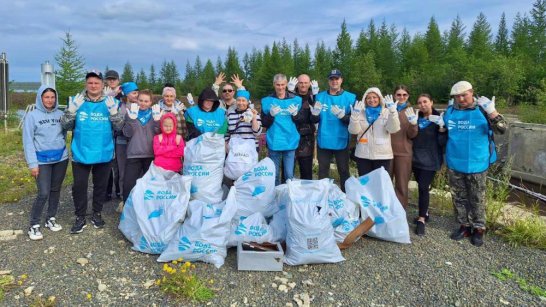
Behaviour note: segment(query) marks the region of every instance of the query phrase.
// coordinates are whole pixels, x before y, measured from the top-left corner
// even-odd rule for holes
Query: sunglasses
[[[396,96],[402,96],[405,97],[410,95],[403,93],[405,94],[396,94]]]
[[[223,93],[229,92],[230,93],[234,91],[233,89],[225,89],[224,88]]]

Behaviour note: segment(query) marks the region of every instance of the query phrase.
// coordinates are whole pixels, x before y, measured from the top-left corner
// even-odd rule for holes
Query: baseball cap
[[[85,77],[85,79],[89,79],[88,78],[93,76],[94,77],[100,78],[101,80],[103,79],[103,75],[102,74],[99,70],[95,69],[92,69],[88,71]]]
[[[106,71],[105,75],[105,79],[119,79],[119,75],[117,71],[113,70],[110,70]]]
[[[328,75],[328,79],[332,78],[333,77],[342,77],[342,74],[340,70],[338,69],[334,69],[330,71]]]

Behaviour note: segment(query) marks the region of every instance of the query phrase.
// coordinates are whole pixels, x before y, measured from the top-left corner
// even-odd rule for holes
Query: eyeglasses
[[[396,96],[404,96],[402,97],[410,96],[406,93],[402,94],[396,94]]]
[[[224,88],[223,93],[225,93],[229,92],[229,93],[233,92],[233,89],[225,89]]]

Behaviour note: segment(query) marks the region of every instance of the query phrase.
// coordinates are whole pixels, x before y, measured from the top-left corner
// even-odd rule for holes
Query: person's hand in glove
[[[291,77],[288,83],[287,88],[288,90],[292,92],[294,91],[296,86],[298,82],[297,78],[293,77]]]
[[[314,105],[314,106],[311,107],[311,112],[313,116],[319,116],[322,110],[322,103],[321,105],[320,101],[316,101]]]
[[[405,112],[404,112],[408,120],[411,125],[417,125],[419,109],[416,114],[413,108],[409,107],[410,108],[406,108]]]
[[[195,103],[193,97],[191,93],[188,93],[186,97],[188,101],[188,102],[190,105],[194,105]]]
[[[254,115],[251,109],[249,107],[242,115],[242,121],[246,123],[250,123],[252,120],[254,116]]]
[[[312,80],[311,83],[312,94],[315,95],[317,95],[319,92],[319,86],[317,81],[316,80]]]
[[[154,120],[155,121],[159,121],[161,117],[161,110],[159,104],[156,104],[151,107],[152,111],[152,116]]]
[[[445,124],[443,119],[444,113],[443,111],[440,115],[429,115],[428,119],[429,121],[434,123],[438,125],[440,129],[444,128]]]
[[[351,104],[351,116],[353,119],[354,120],[358,120],[360,116],[360,115],[365,113],[365,102],[363,101],[359,101],[357,100],[354,105],[353,107]]]
[[[482,107],[486,112],[489,115],[495,112],[496,111],[495,106],[495,97],[494,95],[490,101],[488,97],[482,96],[480,97],[479,97],[477,101],[478,105]]]
[[[116,115],[118,112],[117,104],[113,96],[108,96],[106,99],[106,105],[109,111],[110,115]]]
[[[342,119],[345,115],[345,110],[341,108],[336,105],[333,105],[331,108],[331,113],[335,115],[338,119]]]
[[[181,112],[185,112],[186,108],[184,104],[182,102],[178,101],[176,101],[172,109],[173,113],[178,114]]]
[[[84,100],[84,96],[80,93],[71,98],[70,96],[69,100],[68,111],[72,113],[76,113],[79,108],[83,104]]]
[[[392,113],[396,112],[397,111],[396,108],[397,103],[393,100],[393,96],[391,95],[386,95],[384,98],[384,102],[387,109]]]
[[[270,115],[274,117],[280,112],[281,112],[281,108],[277,105],[275,105],[271,107],[270,111]]]
[[[138,116],[139,107],[137,103],[131,103],[130,106],[128,113],[127,113],[129,118],[135,120]]]
[[[298,108],[295,104],[291,104],[288,108],[289,113],[293,116],[296,116],[298,112]]]
[[[119,86],[114,89],[113,89],[108,86],[106,86],[103,91],[103,94],[106,96],[112,96],[114,97],[118,94],[119,90]]]

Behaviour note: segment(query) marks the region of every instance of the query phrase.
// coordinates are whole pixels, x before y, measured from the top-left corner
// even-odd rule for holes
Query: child
[[[128,109],[125,124],[122,130],[124,136],[128,137],[127,154],[127,159],[125,167],[125,175],[123,189],[123,201],[125,202],[136,183],[137,179],[147,172],[154,156],[153,147],[153,139],[155,134],[159,133],[160,107],[158,104],[152,106],[153,93],[149,90],[140,90],[138,96],[138,104],[132,103]]]
[[[154,164],[164,169],[179,173],[182,168],[182,158],[184,153],[185,143],[181,135],[176,133],[177,121],[176,114],[168,112],[163,115],[160,122],[161,130],[161,134],[154,136],[153,144],[154,154],[155,155]]]
[[[68,163],[68,156],[65,138],[67,132],[61,128],[60,119],[63,113],[58,109],[57,94],[54,89],[43,86],[38,90],[36,98],[36,108],[26,116],[23,129],[23,140],[25,157],[32,175],[36,180],[38,194],[31,211],[28,235],[31,240],[39,240],[43,238],[40,228],[40,219],[45,203],[49,200],[45,227],[53,231],[59,231],[63,228],[56,221],[56,216],[59,203],[61,186],[64,179]]]

